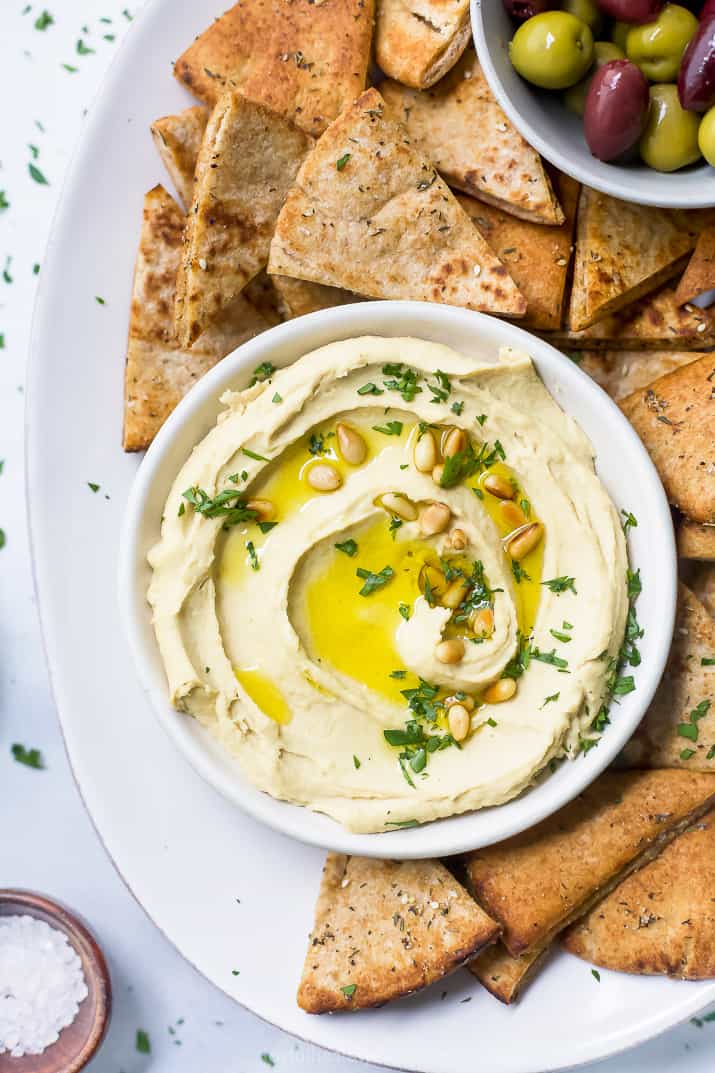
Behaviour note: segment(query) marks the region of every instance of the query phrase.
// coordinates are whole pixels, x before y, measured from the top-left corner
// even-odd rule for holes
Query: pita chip
[[[208,110],[201,106],[193,106],[177,114],[166,116],[155,121],[150,128],[152,136],[160,156],[175,187],[185,210],[189,208],[193,198],[194,174],[198,155],[208,120]]]
[[[624,202],[584,186],[581,191],[578,212],[573,284],[568,326],[573,331],[584,329],[641,297],[679,273],[697,240],[697,230],[684,211],[660,209]]]
[[[197,162],[193,202],[186,220],[183,255],[177,281],[176,324],[178,338],[183,346],[191,346],[226,307],[232,303],[251,279],[266,265],[273,229],[286,193],[312,140],[277,114],[232,92],[221,97],[210,117]]]
[[[715,566],[706,562],[688,564],[690,568],[687,574],[688,584],[698,599],[707,611],[711,618],[715,620]]]
[[[425,987],[463,964],[495,939],[500,930],[439,861],[392,861],[329,854],[325,863],[312,931],[297,997],[300,1007],[312,1014],[376,1006]]]
[[[338,114],[364,90],[372,40],[374,0],[291,0],[242,0],[212,23],[179,58],[174,67],[175,76],[200,100],[213,106],[226,88],[238,90],[248,99],[267,106],[310,134],[319,135]]]
[[[270,277],[281,300],[284,314],[288,320],[305,314],[356,301],[356,296],[345,290],[287,276],[277,275]]]
[[[676,625],[667,667],[651,704],[634,735],[624,748],[619,762],[631,768],[685,768],[689,771],[709,771],[715,773],[715,626],[707,611],[688,588],[682,582],[679,586]]]
[[[404,123],[410,136],[450,185],[522,219],[550,225],[563,225],[564,215],[540,156],[522,137],[496,102],[485,79],[474,51],[470,49],[448,76],[428,91],[413,90],[388,80],[379,88],[389,106]]]
[[[466,967],[492,995],[507,1005],[516,1001],[524,987],[540,966],[548,951],[547,945],[515,957],[510,954],[501,942],[497,941],[469,963]]]
[[[180,263],[184,215],[164,187],[156,186],[145,197],[141,235],[134,276],[125,377],[125,399],[123,445],[126,451],[144,450],[149,445],[165,420],[194,383],[220,360],[243,342],[270,326],[265,318],[241,295],[204,336],[198,346],[189,351],[180,348],[174,333],[173,314],[176,275]]]
[[[375,36],[375,52],[377,63],[384,73],[396,81],[418,89],[428,88],[443,78],[459,59],[469,42],[471,29],[469,7],[469,0],[377,0]]]
[[[694,522],[684,517],[677,526],[677,541],[678,553],[681,558],[715,562],[715,524],[702,524]]]
[[[481,201],[462,195],[456,195],[459,203],[507,269],[527,301],[527,313],[520,321],[521,326],[538,330],[554,330],[561,324],[571,250],[571,237],[579,184],[563,175],[564,203],[568,221],[559,227],[544,226],[523,220]]]
[[[658,471],[670,501],[695,522],[715,523],[715,354],[705,354],[700,358],[669,373],[621,401],[621,408],[639,435]]]
[[[457,202],[453,194],[411,142],[403,126],[389,117],[379,92],[369,89],[330,126],[301,168],[279,216],[270,251],[269,272],[304,279],[374,297],[438,302],[513,316],[522,316],[527,305],[517,286]]]
[[[691,302],[703,294],[715,289],[715,226],[710,226],[703,229],[699,236],[696,246],[676,290],[676,298],[679,304]]]
[[[627,874],[652,856],[715,802],[715,778],[702,773],[674,771],[606,772],[571,803],[530,830],[501,843],[471,853],[466,860],[467,885],[485,911],[502,925],[501,941],[512,956],[543,950],[557,933],[588,910]]]
[[[583,919],[568,930],[562,942],[567,951],[602,967],[628,973],[671,976],[679,979],[696,980],[715,978],[715,811],[710,813],[670,844],[657,859],[629,877]]]
[[[661,376],[700,357],[701,353],[690,351],[582,351],[577,360],[581,369],[586,372],[616,401],[624,398],[640,388],[646,387]]]

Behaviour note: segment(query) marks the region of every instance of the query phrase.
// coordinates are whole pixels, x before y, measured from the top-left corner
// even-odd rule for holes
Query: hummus
[[[148,595],[173,705],[196,718],[235,756],[248,779],[269,794],[326,813],[356,832],[375,832],[506,802],[529,786],[551,760],[578,753],[608,695],[628,613],[626,545],[617,512],[595,472],[591,444],[545,389],[528,356],[506,349],[495,363],[475,361],[441,345],[416,339],[365,337],[329,344],[280,371],[260,366],[249,389],[226,393],[218,422],[185,462],[167,499],[159,542],[149,554],[153,575]]]

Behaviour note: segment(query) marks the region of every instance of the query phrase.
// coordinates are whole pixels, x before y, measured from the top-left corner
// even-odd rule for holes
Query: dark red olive
[[[700,12],[699,18],[702,23],[715,14],[715,0],[706,0]]]
[[[584,131],[587,143],[593,156],[603,161],[611,161],[627,151],[638,141],[645,125],[649,103],[649,90],[646,78],[637,66],[628,60],[612,60],[597,70],[592,79],[586,99],[584,115]]]
[[[650,22],[657,18],[664,5],[664,0],[598,0],[598,6],[601,11],[619,21],[628,23],[639,24]]]
[[[685,109],[698,112],[706,112],[715,102],[715,14],[700,23],[699,28],[688,45],[681,61],[678,78],[678,93],[681,105]]]
[[[551,9],[555,6],[556,0],[503,0],[507,12],[511,17],[520,22],[524,21],[536,15]]]

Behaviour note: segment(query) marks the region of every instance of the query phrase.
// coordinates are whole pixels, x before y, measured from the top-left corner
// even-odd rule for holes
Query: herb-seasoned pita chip
[[[495,939],[499,932],[498,925],[485,914],[443,865],[436,861],[391,861],[329,854],[325,863],[315,917],[298,994],[298,1004],[310,1014],[376,1006],[429,985],[463,964]]]
[[[571,803],[530,830],[496,845],[473,852],[466,860],[467,885],[487,913],[502,925],[502,941],[512,956],[542,949],[561,929],[587,911],[628,873],[659,852],[662,846],[715,802],[715,779],[707,774],[674,771],[606,772]]]
[[[715,345],[715,320],[711,312],[688,304],[682,307],[677,304],[674,287],[667,283],[661,289],[581,331],[574,332],[567,329],[546,334],[545,338],[554,345],[571,350],[589,349],[624,350],[703,350]]]
[[[697,360],[675,370],[622,400],[621,407],[643,442],[657,468],[670,501],[694,521],[705,523],[715,522],[715,355],[707,354]]]
[[[203,106],[193,106],[177,114],[166,116],[155,121],[150,128],[154,142],[185,209],[189,208],[193,197],[194,175],[198,155],[206,127],[209,113]]]
[[[270,277],[281,300],[284,314],[288,320],[305,314],[356,301],[356,296],[345,290],[316,283],[281,275],[276,275]]]
[[[183,346],[191,346],[224,309],[233,302],[246,285],[265,266],[274,226],[286,193],[312,140],[277,114],[234,93],[227,93],[219,100],[209,120],[197,163],[194,198],[186,223],[182,261],[177,280],[176,324],[178,337]]]
[[[661,974],[689,980],[715,978],[715,813],[711,812],[664,850],[661,856],[628,878],[584,919],[570,928],[564,937],[563,944],[568,951],[604,968],[636,974]]]
[[[433,168],[413,146],[403,126],[388,115],[380,94],[371,88],[334,122],[303,164],[278,219],[270,253],[269,272],[305,279],[375,297],[432,301],[515,316],[523,315],[527,305],[518,288]]]
[[[496,254],[505,265],[527,301],[527,312],[520,325],[538,330],[548,330],[560,327],[571,251],[571,234],[575,213],[578,184],[563,175],[563,203],[567,213],[567,222],[560,227],[550,227],[525,221],[492,206],[463,195],[457,195],[457,200]]]
[[[703,229],[699,237],[694,251],[676,290],[676,299],[679,304],[684,304],[715,288],[715,225]]]
[[[213,106],[226,88],[239,90],[244,96],[281,114],[306,132],[317,135],[364,89],[373,29],[374,0],[258,0],[242,0],[209,26],[181,56],[175,66],[175,76],[199,98]]]
[[[508,952],[501,942],[498,941],[466,965],[468,969],[491,994],[505,1004],[511,1004],[518,998],[527,982],[535,973],[548,950],[548,943],[534,950],[515,957]]]
[[[619,762],[633,768],[686,768],[690,771],[715,771],[715,625],[706,610],[689,589],[681,583],[679,589],[676,625],[667,667],[651,705],[632,738],[625,746]]]
[[[493,97],[474,52],[470,49],[448,77],[426,92],[415,91],[390,80],[379,87],[388,105],[404,123],[410,136],[450,185],[523,219],[551,225],[563,225],[564,215],[540,156],[519,134]]]
[[[149,445],[164,421],[195,382],[221,359],[243,342],[270,326],[265,318],[241,295],[202,338],[201,343],[189,351],[181,349],[174,335],[173,314],[176,275],[180,261],[184,215],[164,188],[158,185],[145,196],[143,221],[134,277],[125,378],[125,403],[123,445],[126,451],[143,450]]]
[[[700,353],[691,351],[621,351],[582,351],[577,360],[580,368],[589,374],[612,398],[619,400],[627,396],[640,388],[646,387],[661,376],[700,357]]]
[[[420,89],[431,87],[448,72],[460,58],[470,39],[470,23],[469,0],[377,0],[377,9],[375,33],[375,52],[378,65],[388,76],[405,85]]]
[[[715,562],[715,524],[702,524],[683,518],[677,526],[677,541],[678,553],[681,558]]]
[[[678,273],[697,240],[697,230],[684,211],[658,209],[622,201],[584,186],[579,201],[573,287],[569,315],[569,327],[573,332],[583,329],[645,295]]]

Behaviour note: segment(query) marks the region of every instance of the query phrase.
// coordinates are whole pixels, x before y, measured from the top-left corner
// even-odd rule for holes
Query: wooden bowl
[[[40,1055],[27,1055],[21,1058],[14,1058],[5,1053],[0,1056],[0,1073],[78,1073],[95,1054],[106,1032],[111,1012],[111,984],[109,972],[102,951],[89,931],[77,918],[61,906],[46,897],[29,891],[5,889],[0,891],[0,916],[30,915],[62,931],[81,959],[88,995],[81,1003],[75,1020],[60,1033],[59,1039]]]

